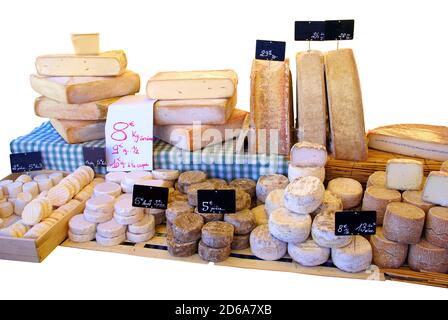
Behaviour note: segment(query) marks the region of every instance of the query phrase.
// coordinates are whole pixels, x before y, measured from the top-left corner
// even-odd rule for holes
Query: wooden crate
[[[0,236],[0,259],[29,262],[41,262],[59,245],[67,238],[68,226],[69,220],[75,215],[82,213],[84,209],[85,203],[82,203],[71,212],[65,216],[53,226],[47,232],[37,239],[15,238]],[[16,179],[19,174],[12,174],[2,179]],[[35,174],[56,172],[54,171],[42,171],[40,172],[36,172]]]

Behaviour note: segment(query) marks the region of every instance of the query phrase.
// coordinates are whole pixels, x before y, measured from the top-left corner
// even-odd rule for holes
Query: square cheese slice
[[[187,125],[176,125],[154,126],[154,136],[183,150],[192,151],[199,150],[208,146],[221,143],[225,141],[233,139],[243,133],[248,126],[248,112],[236,109],[235,109],[227,123],[223,125],[203,125],[199,126]]]
[[[39,56],[36,60],[36,68],[39,75],[46,76],[115,76],[123,74],[126,70],[127,64],[127,59],[123,50],[105,52],[98,55],[84,55],[84,56],[69,54],[47,55]]]
[[[52,119],[51,123],[55,129],[59,134],[67,143],[72,144],[82,143],[94,140],[101,139],[105,138],[105,121],[80,121],[64,120]]]
[[[180,124],[191,125],[194,121],[199,122],[202,124],[225,124],[235,109],[237,98],[236,93],[232,98],[226,99],[205,99],[183,100],[158,100],[154,106],[154,121],[156,125],[175,125]]]
[[[140,91],[140,78],[138,74],[131,71],[127,71],[121,75],[116,77],[48,77],[36,75],[31,75],[30,79],[32,88],[41,95],[59,102],[69,104],[79,104],[93,102],[110,98],[119,97],[127,95],[132,95]]]
[[[409,190],[420,190],[422,185],[424,171],[423,164],[419,161],[408,159],[393,159],[388,161],[387,165],[386,174],[386,185],[388,189],[392,189],[404,191]]]
[[[179,100],[190,99],[208,99],[231,98],[236,92],[238,80],[237,75],[233,70],[215,70],[211,71],[195,71],[173,72],[162,72],[158,73],[149,80],[147,84],[147,94],[150,99],[169,100],[175,99]]]
[[[445,207],[448,207],[448,172],[431,172],[427,178],[423,193],[423,200],[431,203]]]

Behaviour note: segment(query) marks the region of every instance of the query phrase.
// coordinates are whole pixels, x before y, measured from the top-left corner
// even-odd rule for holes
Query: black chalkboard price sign
[[[355,20],[326,20],[325,23],[325,36],[326,40],[353,40],[354,36],[354,28]]]
[[[39,171],[44,169],[43,161],[41,152],[27,152],[29,153],[24,153],[10,154],[10,158],[11,172],[14,173],[18,173],[35,171]]]
[[[160,209],[164,210],[167,209],[169,192],[168,188],[149,186],[138,185],[134,185],[133,190],[132,198],[132,202],[134,207],[146,208],[155,209]]]
[[[346,212],[336,212],[335,227],[335,235],[338,236],[363,235],[376,235],[376,211],[348,211]]]
[[[326,39],[325,33],[326,27],[325,21],[295,21],[295,41],[325,41]]]
[[[236,195],[235,190],[198,190],[198,212],[205,214],[209,213],[214,213],[231,214],[236,212]]]
[[[261,60],[280,61],[285,61],[286,42],[277,41],[257,40],[256,43],[256,52],[255,59]]]
[[[100,167],[106,167],[107,165],[105,148],[97,147],[83,147],[83,152],[84,164],[93,168]]]

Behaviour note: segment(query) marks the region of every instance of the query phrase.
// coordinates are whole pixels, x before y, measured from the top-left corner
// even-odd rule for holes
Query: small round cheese
[[[96,196],[95,196],[90,199],[86,202],[86,209],[90,211],[97,212],[112,213],[114,210],[114,202],[115,198],[112,196],[105,194],[101,194]]]
[[[190,205],[195,207],[198,206],[198,190],[215,190],[215,189],[214,185],[210,182],[208,181],[204,181],[204,182],[192,184],[187,187],[185,187],[188,198],[188,202]]]
[[[190,213],[194,212],[194,208],[187,203],[189,202],[181,201],[175,201],[170,203],[169,203],[165,212],[167,221],[171,222],[178,216],[185,213]]]
[[[23,188],[23,192],[25,192],[30,193],[33,197],[34,198],[38,196],[39,194],[39,190],[38,185],[37,183],[33,181],[34,182],[29,182],[24,184],[22,190]]]
[[[426,203],[423,199],[423,192],[421,191],[406,191],[402,194],[403,202],[404,202],[415,206],[420,208],[427,213],[431,208],[435,206],[434,204],[427,202]]]
[[[19,193],[23,192],[22,186],[23,188],[23,183],[21,182],[17,182],[17,181],[7,185],[8,194],[9,198],[16,198]]]
[[[62,172],[54,172],[49,175],[49,177],[53,184],[55,186],[59,184],[63,178],[63,176]]]
[[[260,225],[251,232],[250,239],[250,245],[252,253],[257,257],[263,260],[273,261],[281,259],[286,254],[287,248],[287,244],[279,240],[270,234],[269,230],[268,225]]]
[[[21,182],[23,184],[28,183],[33,181],[31,177],[28,175],[24,174],[20,176],[14,181],[19,182]]]
[[[234,228],[231,224],[224,222],[218,221],[210,222],[204,225],[202,229],[202,242],[207,246],[213,248],[222,248],[230,246],[232,243],[234,235]]]
[[[323,202],[322,203],[315,211],[310,214],[313,218],[319,214],[321,213],[332,212],[338,212],[343,210],[343,207],[342,200],[335,195],[331,192],[329,191],[325,191],[324,196]]]
[[[296,166],[309,167],[325,167],[327,160],[327,151],[325,146],[305,141],[294,144],[291,150],[291,163]]]
[[[333,248],[337,248],[346,246],[352,242],[354,236],[335,236],[335,213],[330,211],[318,214],[315,218],[312,224],[311,232],[313,240],[321,247]]]
[[[310,234],[312,220],[310,214],[302,215],[298,215],[289,211],[288,209],[284,208],[280,208],[274,211],[273,211],[269,218],[269,230],[274,237],[282,241],[289,243],[301,243],[307,240]]]
[[[408,244],[402,244],[388,240],[384,236],[382,228],[377,228],[376,233],[370,237],[370,241],[373,251],[373,263],[380,268],[387,269],[397,269],[401,267],[406,261],[407,256],[408,252]]]
[[[387,205],[383,226],[384,236],[389,240],[405,244],[416,244],[420,241],[425,221],[425,213],[422,209],[406,203],[394,202]]]
[[[115,202],[114,206],[115,214],[118,215],[125,217],[133,216],[139,213],[143,213],[144,209],[143,208],[133,207],[132,203],[132,199],[128,198],[125,198]]]
[[[305,242],[296,244],[292,243],[288,243],[288,252],[292,259],[301,265],[307,267],[313,267],[321,265],[325,263],[329,260],[330,254],[330,249],[321,247],[316,244],[311,238]]]
[[[104,183],[98,184],[94,189],[94,194],[95,196],[104,195],[109,195],[115,198],[119,196],[121,193],[121,188],[118,184],[110,182],[106,182]]]
[[[137,211],[137,212],[135,215],[131,216],[124,216],[116,214],[114,216],[115,219],[119,224],[126,225],[134,224],[138,222],[143,218],[144,214],[144,212],[142,211]]]
[[[47,174],[37,174],[39,175],[35,175],[33,178],[33,180],[37,182],[38,181],[42,180],[46,180],[50,178],[49,177]]]
[[[117,237],[126,233],[126,226],[117,223],[115,219],[112,219],[108,221],[103,223],[98,224],[96,231],[99,235],[103,237],[110,238]]]
[[[408,263],[412,270],[419,271],[434,272],[443,274],[448,272],[448,249],[438,247],[433,245],[425,240],[423,240],[417,244],[411,245],[409,250]]]
[[[363,188],[361,184],[357,181],[353,179],[347,178],[337,178],[332,180],[328,183],[327,190],[334,194],[342,200],[344,210],[354,208],[360,205],[363,195]]]
[[[264,207],[268,216],[274,211],[279,208],[285,207],[284,202],[284,198],[285,190],[283,189],[277,189],[270,192],[266,199]]]
[[[155,232],[155,220],[154,216],[149,214],[145,214],[143,218],[143,219],[136,223],[132,224],[128,226],[128,230],[130,233],[137,234],[145,234],[153,232]]]
[[[253,198],[256,196],[256,183],[254,180],[250,179],[246,179],[242,178],[243,179],[236,179],[232,180],[229,184],[229,186],[241,189],[246,192]]]
[[[204,223],[203,218],[199,215],[192,213],[187,213],[181,215],[174,219],[172,223],[172,227],[173,235],[176,240],[180,242],[191,242],[199,240],[201,237],[201,231]]]
[[[144,212],[145,214],[149,214],[153,216],[155,221],[155,226],[157,226],[163,224],[165,221],[166,223],[166,215],[164,210],[156,209],[145,209]]]
[[[4,203],[0,203],[0,218],[4,219],[9,217],[13,215],[14,213],[14,208],[12,203],[10,202],[2,202]]]
[[[314,211],[322,204],[324,196],[325,190],[323,183],[319,179],[315,177],[303,177],[295,180],[288,185],[285,190],[284,199],[284,204],[286,208],[295,213],[300,214],[308,214]]]
[[[448,208],[442,207],[435,207],[430,209],[428,213],[426,218],[425,233],[425,239],[432,244],[436,246],[448,249]]]
[[[231,249],[234,250],[243,250],[249,248],[250,248],[250,232],[249,234],[243,235],[234,235],[233,240],[231,245]]]
[[[126,234],[121,235],[116,237],[111,238],[103,237],[101,236],[97,233],[95,237],[98,244],[102,246],[115,246],[119,245],[125,241],[126,241]]]
[[[91,211],[86,209],[84,212],[84,216],[87,221],[94,223],[103,223],[108,221],[112,219],[113,217],[113,213],[111,212],[108,213],[104,212],[99,212]]]
[[[203,260],[212,262],[217,263],[224,261],[229,257],[231,253],[231,249],[230,245],[226,247],[222,248],[212,248],[205,245],[203,241],[200,241],[199,244],[198,249],[198,253],[199,255]]]
[[[372,186],[372,187],[367,188],[363,198],[362,209],[364,211],[376,211],[377,215],[377,225],[382,225],[387,205],[392,202],[401,202],[401,193],[395,190],[392,190],[381,187]]]
[[[247,234],[251,232],[256,226],[255,219],[253,214],[250,209],[246,209],[233,214],[224,214],[224,221],[230,224],[234,227],[234,233],[238,235]]]
[[[126,232],[126,238],[129,242],[134,243],[141,243],[146,242],[153,238],[155,234],[155,230],[150,230],[149,232],[145,233],[141,233],[137,234],[129,232],[130,231]]]
[[[69,228],[71,233],[78,235],[90,235],[95,233],[97,227],[96,223],[94,223],[90,222],[85,219],[84,215],[80,214],[79,214],[70,219],[69,224]]]
[[[258,181],[256,187],[256,195],[258,200],[264,203],[267,197],[271,191],[278,189],[282,189],[286,188],[289,183],[288,178],[282,175],[276,174],[272,174],[274,175],[269,175],[261,176]]]
[[[121,184],[125,178],[126,176],[126,172],[110,172],[105,175],[105,180],[106,182],[110,182],[118,184]]]
[[[265,209],[265,205],[261,205],[251,209],[252,213],[254,216],[256,226],[262,225],[264,224],[268,224],[268,221],[269,217]]]
[[[79,235],[72,233],[69,229],[68,233],[69,239],[73,242],[78,243],[82,243],[89,242],[95,239],[95,233],[87,234],[83,235]]]
[[[13,181],[11,180],[2,180],[4,181],[0,181],[0,186],[2,189],[2,193],[3,191],[4,196],[8,196],[8,189],[7,187],[8,185],[13,183]]]
[[[172,180],[170,181],[177,180],[180,174],[181,173],[177,170],[161,169],[156,169],[158,170],[153,170],[152,173],[154,179],[167,180]]]
[[[250,195],[246,192],[241,189],[236,189],[236,212],[251,208],[251,203],[252,203]]]
[[[188,257],[192,256],[197,252],[198,248],[198,241],[194,241],[185,243],[176,241],[172,236],[167,236],[167,248],[170,255],[176,257]]]
[[[210,178],[212,179],[207,179],[206,181],[214,185],[215,189],[219,189],[228,187],[228,184],[226,180],[218,178]]]
[[[49,190],[53,187],[53,183],[51,179],[47,177],[46,179],[40,178],[42,179],[34,180],[37,182],[39,189],[40,192],[48,191]]]
[[[307,177],[312,176],[317,178],[323,182],[325,181],[325,178],[326,172],[324,167],[302,167],[294,166],[290,164],[288,168],[288,178],[291,182],[298,178],[303,177]]]
[[[356,273],[364,271],[371,266],[373,254],[372,253],[372,248],[369,242],[364,237],[360,236],[355,236],[355,238],[348,246],[340,248],[333,248],[331,251],[332,260],[336,267],[343,271],[351,273]]]
[[[30,193],[24,192],[17,194],[17,197],[14,202],[14,213],[20,216],[21,216],[22,213],[26,205],[32,201],[33,197]]]
[[[206,223],[216,221],[223,221],[224,219],[224,214],[220,213],[200,213],[198,212],[198,208],[195,208],[194,212],[202,217],[205,224]]]
[[[445,161],[442,165],[440,171],[445,172],[447,172],[448,174],[448,161]]]
[[[203,182],[207,179],[207,174],[201,171],[187,171],[180,174],[178,180],[178,184],[179,190],[183,193],[187,193],[187,189],[190,185]]]
[[[379,187],[386,188],[386,178],[387,176],[385,171],[377,171],[370,175],[367,182],[367,188],[373,186]]]
[[[59,207],[63,205],[72,199],[72,196],[70,191],[66,186],[62,185],[58,185],[56,186],[51,188],[48,192],[47,196],[50,201],[53,205],[54,206]]]
[[[44,198],[39,198],[32,201],[26,205],[22,213],[22,219],[25,224],[32,226],[37,224],[47,217],[51,214],[51,205],[50,209]]]

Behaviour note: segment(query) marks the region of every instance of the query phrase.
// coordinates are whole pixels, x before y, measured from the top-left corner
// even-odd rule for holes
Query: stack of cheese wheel
[[[249,241],[251,232],[253,231],[256,226],[256,223],[254,215],[250,209],[247,208],[234,214],[228,214],[224,215],[224,221],[233,226],[233,232],[234,230],[233,239],[231,243],[231,249],[236,250],[241,250],[246,249],[250,247]]]
[[[170,255],[178,257],[187,257],[195,254],[198,249],[198,243],[201,238],[201,234],[204,223],[203,218],[199,215],[191,212],[187,212],[179,215],[171,222],[171,232],[167,236],[167,247]]]
[[[291,159],[288,170],[288,177],[291,182],[300,177],[313,176],[319,178],[323,183],[325,179],[325,167],[327,160],[327,151],[325,146],[304,141],[294,145],[291,150]]]
[[[230,223],[219,221],[214,221],[207,223],[203,226],[201,236],[203,237],[199,243],[198,250],[199,255],[203,260],[213,262],[221,262],[227,259],[230,255],[232,249],[231,247],[233,242],[234,234],[234,227]]]

